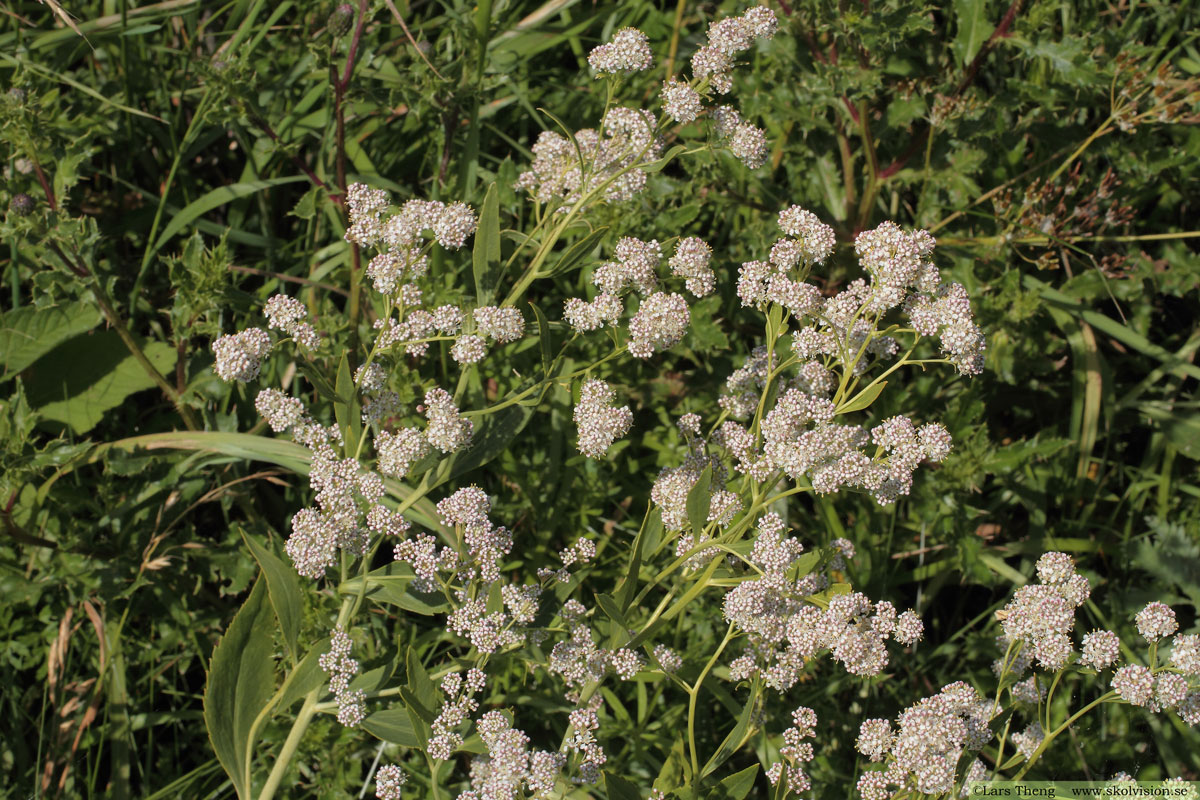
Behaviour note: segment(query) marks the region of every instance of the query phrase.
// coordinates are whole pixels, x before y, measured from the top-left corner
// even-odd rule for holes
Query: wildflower
[[[288,396],[276,389],[263,389],[258,394],[255,401],[256,408],[259,413],[268,423],[272,430],[278,433],[289,429],[304,416],[305,411],[303,402],[297,398]]]
[[[473,309],[472,315],[478,331],[500,343],[507,343],[520,339],[524,332],[524,319],[518,309],[510,307],[485,306]]]
[[[1174,638],[1172,651],[1170,659],[1172,665],[1187,675],[1200,675],[1200,635],[1182,634]]]
[[[1174,708],[1184,701],[1187,696],[1189,689],[1188,681],[1183,676],[1172,673],[1161,673],[1155,677],[1155,699],[1161,707],[1169,709]]]
[[[1151,672],[1148,668],[1138,665],[1127,665],[1116,670],[1111,682],[1112,687],[1122,699],[1133,705],[1153,707],[1151,710],[1158,710],[1153,706],[1152,695],[1154,680]]]
[[[729,142],[730,152],[744,163],[749,169],[756,169],[766,162],[767,154],[767,145],[764,131],[756,126],[744,122],[737,125]]]
[[[376,774],[376,799],[381,800],[401,800],[401,789],[408,779],[399,766],[390,764],[381,767]]]
[[[794,204],[779,213],[778,225],[785,234],[794,238],[799,248],[801,257],[811,263],[823,263],[833,251],[836,239],[833,229],[822,223],[816,215]]]
[[[436,241],[443,247],[450,249],[459,249],[464,246],[467,237],[474,233],[477,224],[474,212],[465,203],[457,202],[442,208],[431,226]]]
[[[615,251],[616,261],[603,263],[593,274],[592,282],[605,293],[617,294],[630,285],[643,293],[653,292],[657,286],[656,270],[662,257],[660,245],[656,240],[645,242],[632,237],[624,237],[617,244]]]
[[[621,299],[614,294],[602,293],[589,303],[577,298],[570,298],[565,302],[564,313],[564,320],[578,331],[590,331],[595,330],[607,324],[614,324],[620,317],[624,309]]]
[[[440,760],[449,759],[452,753],[463,744],[463,737],[456,731],[478,707],[478,701],[473,697],[485,687],[485,674],[480,670],[473,668],[468,670],[465,676],[461,673],[449,673],[442,679],[441,688],[445,698],[438,715],[431,726],[434,736],[429,739],[426,751],[430,757]]]
[[[731,106],[721,105],[712,110],[711,115],[714,121],[714,133],[718,138],[723,139],[732,136],[737,127],[742,122],[739,112]]]
[[[382,474],[400,478],[404,478],[415,463],[431,451],[430,443],[422,432],[415,428],[405,428],[395,432],[381,431],[375,438],[374,444],[378,456],[377,467]]]
[[[459,415],[459,411],[450,394],[441,388],[435,387],[427,392],[424,398],[425,412],[428,421],[425,436],[429,443],[444,453],[454,452],[467,446],[473,437],[474,425],[469,419]]]
[[[712,250],[705,242],[697,237],[687,237],[680,240],[673,256],[668,262],[674,276],[686,278],[685,285],[688,291],[697,297],[703,297],[713,292],[717,277],[709,266]]]
[[[690,321],[690,316],[686,302],[681,295],[658,292],[644,299],[638,311],[629,323],[630,340],[628,346],[630,354],[637,358],[647,358],[655,353],[666,350],[681,341]]]
[[[1150,603],[1136,615],[1135,621],[1139,632],[1147,641],[1153,643],[1175,632],[1178,628],[1174,612],[1171,608],[1160,602],[1155,601]]]
[[[460,364],[473,364],[483,359],[487,352],[486,343],[482,337],[471,334],[465,334],[457,338],[450,350],[451,357]]]
[[[334,630],[331,637],[331,650],[320,656],[318,661],[320,668],[330,676],[330,690],[335,696],[338,707],[337,720],[346,727],[356,727],[365,717],[365,692],[361,689],[349,690],[349,682],[359,670],[358,661],[350,657],[352,641],[340,624]]]
[[[598,73],[630,73],[647,69],[651,66],[653,58],[647,35],[635,28],[628,27],[617,31],[610,42],[595,47],[588,56],[589,65]]]
[[[701,97],[688,83],[672,78],[663,83],[663,107],[665,112],[669,117],[677,122],[685,124],[696,120],[702,111]]]
[[[632,423],[632,413],[628,406],[617,408],[610,407],[617,396],[608,384],[599,380],[589,380],[582,386],[580,403],[574,409],[574,419],[579,431],[578,448],[586,456],[592,458],[602,458],[614,441],[627,433]]]
[[[1013,734],[1011,739],[1018,752],[1027,759],[1031,758],[1033,754],[1044,741],[1045,734],[1041,724],[1035,722],[1025,728],[1022,732]]]
[[[249,328],[236,334],[222,336],[213,342],[212,349],[216,357],[214,368],[219,377],[228,382],[235,380],[243,383],[253,380],[258,376],[262,362],[270,351],[271,343],[269,335],[260,328]]]
[[[891,748],[893,739],[890,721],[883,719],[872,719],[863,722],[860,726],[860,730],[856,745],[858,752],[866,756],[872,761],[881,761]]]
[[[655,659],[664,671],[668,673],[673,673],[682,668],[683,662],[681,658],[675,651],[663,644],[656,644],[653,649],[653,654]]]
[[[801,766],[813,759],[814,755],[812,744],[804,740],[815,736],[817,717],[812,709],[805,707],[798,707],[792,714],[793,726],[783,732],[784,744],[779,751],[789,762],[786,769],[787,788],[798,795],[811,789],[811,781]],[[770,784],[777,785],[784,772],[784,762],[776,762],[767,769],[767,776]]]
[[[1082,640],[1082,651],[1080,663],[1087,665],[1099,670],[1109,667],[1117,660],[1119,653],[1119,640],[1116,634],[1111,631],[1103,630],[1096,630],[1085,635]]]

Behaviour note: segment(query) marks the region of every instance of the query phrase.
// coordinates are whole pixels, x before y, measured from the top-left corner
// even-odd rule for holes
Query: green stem
[[[731,622],[726,634],[722,641],[694,682],[689,692],[688,727],[688,735],[690,755],[693,776],[697,776],[699,772],[698,755],[695,734],[695,712],[700,689],[705,678],[715,665],[717,660],[734,635],[734,626]]]
[[[1110,691],[1083,707],[1052,732],[1045,735],[1041,743],[1031,755],[1024,766],[1012,780],[1020,781],[1054,739],[1078,719],[1100,704],[1111,701],[1117,696],[1115,691]]]
[[[259,795],[259,800],[270,800],[278,788],[314,714],[318,696],[321,690],[319,688],[311,691],[305,698],[304,703],[265,783]]]

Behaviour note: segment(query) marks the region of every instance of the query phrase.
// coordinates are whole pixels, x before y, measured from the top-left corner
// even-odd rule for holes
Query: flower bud
[[[18,216],[23,217],[29,216],[34,211],[35,205],[35,201],[29,194],[23,193],[18,193],[11,198],[10,205],[10,210]]]
[[[339,38],[344,35],[349,31],[355,15],[355,9],[350,3],[343,3],[335,8],[329,17],[327,25],[330,35],[334,38]]]

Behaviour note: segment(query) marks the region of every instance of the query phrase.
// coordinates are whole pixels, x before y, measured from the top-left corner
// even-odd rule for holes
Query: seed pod
[[[334,38],[338,38],[344,35],[349,31],[355,15],[355,8],[347,2],[336,7],[330,16],[327,25],[330,35]]]
[[[10,210],[18,216],[25,217],[30,215],[33,211],[35,207],[35,200],[29,195],[25,193],[18,193],[11,198],[10,205]]]

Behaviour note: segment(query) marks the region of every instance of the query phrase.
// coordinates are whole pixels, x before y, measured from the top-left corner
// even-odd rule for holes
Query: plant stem
[[[270,800],[273,796],[284,776],[292,758],[314,714],[318,696],[322,689],[318,688],[311,691],[305,698],[304,703],[265,783],[259,795],[259,800]]]
[[[698,696],[704,679],[714,666],[717,660],[734,635],[734,624],[730,623],[726,635],[694,682],[689,692],[688,725],[688,737],[693,779],[698,775],[699,769],[697,747],[695,737],[695,715]]]

